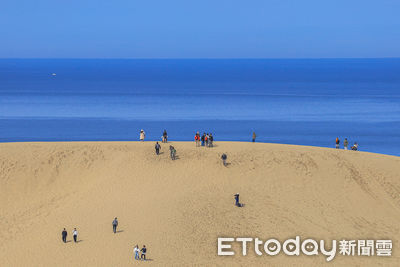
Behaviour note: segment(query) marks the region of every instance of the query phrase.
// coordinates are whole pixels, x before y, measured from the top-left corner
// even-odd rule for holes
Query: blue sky
[[[2,0],[0,11],[0,58],[311,58],[354,57],[400,57],[400,0],[337,0],[333,1],[323,0],[212,0],[193,1],[157,0],[150,1],[124,0],[101,1],[85,0]]]

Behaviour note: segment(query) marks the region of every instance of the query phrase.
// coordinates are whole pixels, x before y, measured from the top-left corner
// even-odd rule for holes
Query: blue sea
[[[258,142],[278,143],[328,147],[334,147],[335,138],[339,137],[342,142],[346,136],[350,143],[358,142],[360,150],[400,156],[400,59],[184,59],[180,60],[56,59],[0,59],[0,142],[43,141],[95,141],[138,140],[140,129],[144,129],[148,140],[160,140],[163,130],[167,129],[170,140],[192,140],[196,131],[213,133],[216,142],[220,140],[251,141],[252,131],[256,132]]]

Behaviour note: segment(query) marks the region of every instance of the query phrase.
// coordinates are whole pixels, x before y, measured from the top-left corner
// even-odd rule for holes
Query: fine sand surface
[[[196,148],[193,142],[173,142],[179,157],[176,161],[170,161],[168,145],[162,144],[162,155],[156,156],[154,152],[154,142],[73,142],[69,143],[0,143],[0,266],[119,266],[142,265],[198,265],[202,266],[235,265],[311,266],[324,264],[346,266],[400,266],[400,157],[323,148],[268,144],[229,142],[217,142],[214,148]],[[256,256],[252,244],[247,256],[236,255],[232,257],[217,256],[217,237],[250,237],[286,239],[296,237],[330,240],[353,239],[393,239],[393,257],[338,256],[328,264],[324,255],[291,257],[281,254],[277,256]],[[148,262],[133,261],[133,248],[136,244],[148,246]],[[80,243],[61,243],[61,233],[64,226],[69,231],[68,240],[72,240],[72,229],[77,226]],[[233,194],[240,193],[244,208],[235,208]],[[112,234],[112,219],[118,216],[120,233]],[[228,167],[223,166],[219,157],[225,152],[228,156]],[[234,246],[235,251],[239,252],[239,246]]]

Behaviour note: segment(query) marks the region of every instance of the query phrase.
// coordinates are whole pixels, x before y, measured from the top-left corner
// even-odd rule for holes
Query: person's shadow
[[[125,231],[124,230],[117,230],[116,233],[120,233]]]

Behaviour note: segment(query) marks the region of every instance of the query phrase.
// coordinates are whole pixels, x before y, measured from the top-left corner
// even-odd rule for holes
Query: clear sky
[[[209,0],[111,0],[107,1],[97,0],[1,0],[0,9],[0,58],[314,58],[337,57],[400,57],[400,0]]]

